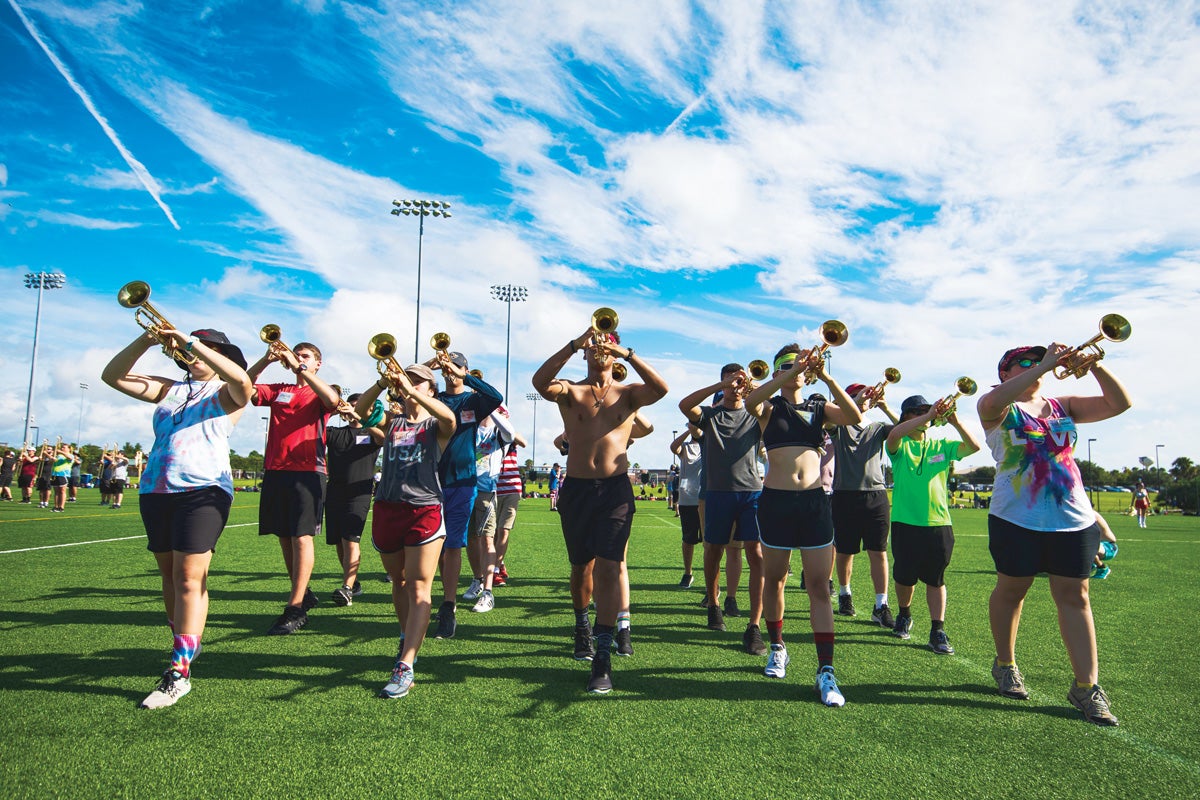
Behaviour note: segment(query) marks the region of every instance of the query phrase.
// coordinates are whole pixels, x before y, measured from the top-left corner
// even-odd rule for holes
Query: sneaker
[[[804,575],[802,571],[799,587],[800,590],[806,590],[806,581]]]
[[[730,595],[725,598],[724,605],[724,615],[729,616],[738,616],[740,612],[735,596]]]
[[[767,677],[779,678],[781,679],[786,676],[786,668],[790,662],[790,657],[784,644],[770,644],[770,652],[768,662],[764,672]]]
[[[1003,667],[999,665],[997,660],[993,660],[992,675],[996,682],[998,690],[1001,695],[1012,699],[1025,700],[1029,699],[1029,695],[1024,685],[1023,676],[1015,664]]]
[[[472,609],[473,612],[482,613],[490,612],[495,607],[493,591],[483,590],[479,595],[477,601]]]
[[[1102,567],[1094,567],[1090,578],[1098,580],[1104,580],[1111,574],[1111,568],[1104,566]]]
[[[913,621],[910,615],[902,615],[895,618],[893,630],[894,635],[902,639],[907,639],[911,638],[911,632],[913,625]]]
[[[279,616],[271,628],[267,631],[267,635],[287,635],[296,632],[307,623],[307,612],[300,606],[286,606],[283,613]]]
[[[378,697],[385,699],[392,699],[406,696],[414,683],[414,674],[412,668],[403,662],[397,661],[389,681],[379,692]]]
[[[1102,560],[1107,561],[1116,557],[1118,553],[1118,545],[1114,542],[1102,541],[1100,545],[1102,552]]]
[[[856,610],[853,603],[852,595],[848,594],[840,594],[837,596],[838,600],[837,614],[843,616],[847,616],[851,617],[856,616]]]
[[[496,571],[493,576],[493,587],[498,587],[507,585],[507,577],[505,573],[501,571]]]
[[[823,668],[817,673],[815,687],[819,694],[823,704],[832,707],[843,707],[846,701],[837,684],[833,668],[828,666]]]
[[[362,585],[360,581],[356,579],[351,590],[351,594],[353,597],[357,597],[363,594],[363,589]]]
[[[190,679],[173,670],[168,669],[163,674],[155,690],[151,693],[139,704],[139,708],[148,709],[164,708],[172,705],[190,691]]]
[[[483,590],[483,582],[477,578],[473,579],[468,589],[463,595],[463,600],[469,602],[477,600]]]
[[[77,498],[72,497],[67,499],[67,502],[72,503],[77,502]],[[6,500],[11,500],[11,498],[6,498]]]
[[[385,572],[381,577],[381,581],[387,583],[393,583],[391,575]]]
[[[608,652],[602,652],[597,654],[592,661],[591,676],[587,688],[588,693],[605,695],[612,691],[611,671],[611,658]]]
[[[1111,713],[1109,701],[1105,693],[1097,683],[1090,688],[1079,688],[1073,682],[1068,694],[1068,699],[1075,707],[1081,711],[1087,721],[1099,726],[1115,726],[1119,724],[1117,718]]]
[[[437,639],[452,639],[455,635],[457,626],[455,604],[449,601],[444,601],[439,608],[438,617],[438,624],[434,636]]]
[[[885,628],[893,629],[895,625],[895,621],[888,605],[885,603],[874,609],[871,617],[872,621]]]
[[[932,651],[938,654],[949,655],[956,653],[954,649],[950,644],[948,637],[944,630],[937,630],[931,632],[929,640],[929,646]]]
[[[712,630],[718,631],[722,631],[726,630],[724,615],[719,607],[715,605],[708,606],[708,620],[707,627]]]
[[[762,638],[759,626],[752,624],[748,625],[743,635],[743,643],[745,652],[752,655],[760,656],[766,654],[768,649]]]
[[[332,599],[335,605],[340,607],[344,607],[352,605],[352,588],[343,586],[332,592]]]
[[[631,639],[631,628],[621,628],[616,631],[614,638],[615,649],[618,656],[628,657],[633,655],[633,649]]]
[[[574,631],[574,658],[578,661],[592,661],[595,655],[595,649],[590,625],[586,624],[584,625],[576,625]]]
[[[307,588],[302,600],[301,606],[305,612],[314,608],[320,603],[318,598],[311,588]]]
[[[693,574],[685,572],[682,577],[678,585],[680,589],[688,589],[692,587],[694,582]]]
[[[122,508],[120,504],[114,504],[110,506],[110,509],[118,509]]]

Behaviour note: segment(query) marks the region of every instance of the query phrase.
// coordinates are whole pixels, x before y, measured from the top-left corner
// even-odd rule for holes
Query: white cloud
[[[72,213],[41,210],[32,215],[41,221],[49,223],[96,230],[119,230],[140,227],[142,223],[109,220],[93,218],[78,214]]]

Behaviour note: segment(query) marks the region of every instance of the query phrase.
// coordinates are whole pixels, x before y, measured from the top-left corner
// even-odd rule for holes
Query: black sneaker
[[[726,627],[722,610],[717,605],[711,605],[708,609],[708,620],[707,627],[712,630],[721,631],[725,631]]]
[[[592,661],[591,677],[587,687],[587,692],[602,695],[610,693],[612,689],[611,672],[611,658],[609,653],[602,652],[597,654]]]
[[[344,607],[352,605],[352,590],[344,586],[335,590],[332,594],[332,599],[335,605],[340,607]]]
[[[947,655],[951,655],[955,653],[955,649],[951,646],[947,635],[944,630],[936,630],[931,632],[929,640],[929,646],[932,651],[938,654]]]
[[[617,630],[614,637],[614,642],[617,656],[633,656],[633,649],[631,639],[631,628],[623,628]]]
[[[724,604],[724,615],[729,616],[738,616],[740,612],[735,596],[730,595],[726,597]]]
[[[308,587],[302,600],[301,606],[305,612],[314,608],[319,604],[319,599],[312,590]]]
[[[574,629],[574,659],[580,661],[592,661],[595,655],[595,649],[590,624],[576,625]]]
[[[848,594],[838,594],[838,605],[836,613],[839,615],[852,617],[856,615],[856,610],[853,603],[852,595]]]
[[[363,591],[362,585],[360,581],[356,579],[353,585],[351,592],[352,596],[355,597],[362,595]]]
[[[684,573],[679,583],[679,589],[687,589],[692,587],[694,582],[693,574],[689,573]]]
[[[913,625],[913,619],[909,616],[902,614],[895,618],[892,634],[899,638],[908,640],[911,636],[911,632]]]
[[[872,621],[885,628],[893,629],[895,625],[895,621],[888,605],[885,603],[874,609],[871,617]]]
[[[455,636],[457,624],[456,617],[456,612],[454,603],[449,601],[444,601],[439,608],[438,617],[438,624],[434,636],[437,639],[450,639]]]
[[[806,581],[804,575],[802,571],[801,575],[799,587],[800,590],[806,590]]]
[[[749,654],[759,656],[766,654],[768,649],[763,640],[759,626],[751,624],[747,626],[743,636],[744,651]]]
[[[267,635],[287,635],[296,632],[307,623],[307,614],[301,606],[289,606],[285,607],[284,611],[267,632]]]

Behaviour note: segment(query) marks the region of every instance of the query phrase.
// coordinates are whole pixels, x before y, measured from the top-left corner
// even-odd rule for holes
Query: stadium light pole
[[[414,363],[420,362],[419,351],[420,333],[419,329],[421,296],[421,272],[424,219],[429,216],[448,218],[452,216],[449,210],[450,204],[446,202],[426,199],[393,200],[391,215],[417,216],[419,223],[417,277],[416,306],[414,340]]]
[[[537,407],[538,401],[542,399],[540,395],[536,393],[526,393],[526,399],[534,403],[533,441],[532,448],[532,453],[531,457],[533,461],[533,467],[536,472],[537,468],[536,451],[537,427]]]
[[[1161,473],[1161,469],[1159,459],[1159,451],[1166,446],[1162,444],[1155,445],[1156,484],[1159,484],[1158,488],[1161,489],[1162,480]]]
[[[526,287],[512,284],[490,286],[492,298],[507,304],[506,348],[505,387],[504,397],[507,402],[509,389],[510,351],[511,325],[511,311],[512,303],[525,301],[528,297],[528,291]]]
[[[75,440],[75,445],[78,449],[81,436],[82,419],[84,404],[84,399],[86,392],[89,388],[88,384],[80,381],[79,386],[81,390],[81,396],[79,416],[79,421],[77,431],[77,436]]]
[[[29,430],[32,426],[30,417],[34,390],[40,325],[40,314],[43,294],[45,290],[62,288],[66,282],[66,276],[59,272],[37,272],[25,274],[24,281],[26,288],[36,288],[38,293],[33,340],[30,375],[27,398],[24,434],[24,440],[28,441]]]
[[[1091,446],[1093,442],[1097,441],[1096,437],[1087,439],[1088,453],[1088,458],[1089,464],[1091,464],[1094,470],[1096,466],[1092,458],[1092,453]],[[1092,502],[1094,508],[1095,506],[1095,482],[1093,479],[1092,496]]]

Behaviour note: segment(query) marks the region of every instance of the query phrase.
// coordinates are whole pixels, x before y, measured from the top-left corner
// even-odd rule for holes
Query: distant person
[[[110,509],[120,509],[123,501],[123,496],[128,480],[128,459],[124,453],[118,450],[113,454],[111,476],[109,483],[109,489],[112,500]]]
[[[71,469],[74,462],[74,455],[70,445],[62,444],[55,451],[52,482],[54,493],[54,498],[52,511],[61,513],[65,511]]]
[[[0,460],[0,501],[13,501],[11,489],[12,482],[18,459],[16,453],[11,450],[6,450]]]
[[[326,428],[326,438],[328,475],[324,508],[326,543],[335,545],[342,573],[341,586],[333,591],[332,598],[335,605],[345,607],[353,604],[353,598],[363,593],[358,576],[361,556],[360,542],[370,508],[374,485],[375,466],[381,447],[363,427],[356,413],[350,413],[361,395],[355,392],[346,399],[346,408],[338,407],[346,425]]]
[[[548,489],[550,500],[550,507],[552,511],[557,511],[557,504],[561,473],[561,467],[556,461],[552,466],[549,474],[548,483]],[[556,439],[556,447],[562,440],[561,433]],[[560,450],[565,454],[566,450]],[[562,447],[565,447],[565,443]]]
[[[700,483],[703,464],[699,429],[688,421],[683,432],[671,442],[670,449],[679,459],[677,516],[681,519],[683,573],[678,588],[687,589],[694,585],[693,564],[695,547],[703,542],[699,501]]]
[[[21,453],[18,459],[18,486],[22,492],[21,504],[31,504],[33,489],[40,461],[37,456],[35,447],[29,446]]]
[[[68,497],[67,502],[77,502],[78,491],[81,484],[82,474],[82,461],[78,446],[75,450],[68,483]]]
[[[1147,528],[1147,518],[1150,507],[1149,495],[1144,483],[1139,481],[1133,495],[1133,505],[1138,521],[1139,528]]]
[[[517,448],[527,446],[526,441],[520,434],[516,434],[513,441],[508,447],[503,460],[500,474],[497,483],[496,497],[497,531],[495,543],[496,555],[496,564],[493,582],[494,586],[507,586],[509,576],[505,561],[508,549],[511,532],[515,525],[518,507],[523,496],[523,484],[518,459]]]

